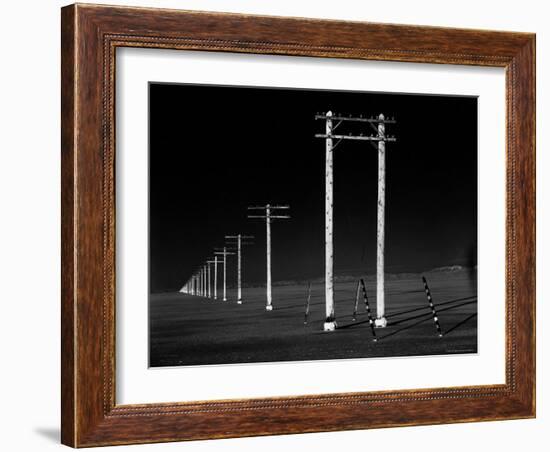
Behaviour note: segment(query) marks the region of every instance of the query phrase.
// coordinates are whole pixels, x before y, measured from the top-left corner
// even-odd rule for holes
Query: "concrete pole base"
[[[384,317],[379,318],[375,319],[374,323],[376,328],[385,328],[387,325],[387,319]]]
[[[273,310],[273,306],[271,305],[266,305],[266,311],[271,311]]]
[[[238,299],[240,300],[237,300],[237,304],[242,304],[242,300]]]
[[[334,321],[327,321],[329,322],[325,322],[323,326],[324,331],[328,332],[335,331],[335,330],[337,327],[337,323]]]

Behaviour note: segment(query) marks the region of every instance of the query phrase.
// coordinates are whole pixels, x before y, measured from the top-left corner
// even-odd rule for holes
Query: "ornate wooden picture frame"
[[[492,420],[535,417],[535,38],[534,34],[227,14],[75,4],[62,9],[62,403],[62,443],[76,447],[188,440]],[[121,47],[134,47],[351,59],[501,67],[506,70],[506,384],[479,386],[332,394],[200,402],[180,402],[139,405],[118,405],[115,401],[115,101],[115,50]]]

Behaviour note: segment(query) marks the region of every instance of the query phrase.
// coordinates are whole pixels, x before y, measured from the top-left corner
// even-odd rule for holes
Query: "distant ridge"
[[[466,270],[470,269],[461,265],[452,265],[448,266],[445,266],[434,268],[428,271],[429,272],[453,272],[465,270]]]
[[[385,273],[386,280],[396,280],[401,279],[416,278],[423,274],[430,274],[434,276],[448,274],[457,274],[461,272],[466,272],[477,271],[477,265],[471,267],[460,265],[450,265],[433,268],[425,271],[417,272],[401,272]],[[367,273],[356,270],[350,270],[345,274],[336,274],[334,278],[335,283],[342,283],[352,281],[356,281],[360,278],[364,278],[367,281],[375,281],[377,276],[373,273]],[[309,283],[316,284],[320,284],[324,283],[324,277],[314,277],[310,278],[297,280],[285,280],[273,281],[273,286],[303,285]],[[246,288],[261,287],[265,286],[265,282],[255,282],[253,283],[244,283],[242,287]],[[230,283],[226,287],[231,290],[235,289],[235,285]],[[167,290],[159,292],[154,293],[170,293],[173,291]],[[180,292],[180,289],[175,290]]]
[[[431,274],[435,277],[436,275],[453,274],[459,274],[462,272],[466,272],[477,271],[477,265],[473,267],[458,265],[451,265],[447,266],[437,267],[429,270],[418,272],[403,272],[385,273],[386,280],[396,280],[401,279],[416,278],[423,274]],[[358,271],[351,271],[346,274],[336,274],[334,278],[335,283],[340,283],[352,281],[356,281],[360,278],[364,278],[367,281],[376,281],[376,275],[372,273],[365,273]],[[324,277],[316,277],[312,278],[299,280],[281,280],[272,282],[274,286],[282,286],[298,284],[303,284],[310,282],[314,284],[319,283],[324,283]],[[246,286],[249,287],[257,287],[262,286],[262,283],[251,283]]]

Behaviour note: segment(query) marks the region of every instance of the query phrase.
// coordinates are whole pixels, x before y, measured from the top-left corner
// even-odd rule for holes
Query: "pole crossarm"
[[[366,136],[358,135],[360,136],[352,135],[344,135],[322,134],[315,134],[316,139],[317,138],[347,140],[372,141],[377,142],[381,141],[390,142],[397,142],[396,138],[391,136],[384,137],[376,136]]]
[[[357,122],[373,123],[396,124],[396,120],[394,118],[388,119],[380,120],[380,118],[370,117],[372,118],[366,118],[362,116],[357,117],[351,116],[345,116],[336,114],[332,115],[320,114],[316,114],[315,117],[316,120],[325,120],[329,119],[329,120]]]
[[[290,206],[288,205],[279,205],[281,206],[275,205],[266,205],[264,206],[248,206],[247,208],[248,210],[261,209],[265,210],[266,209],[290,209]]]
[[[249,218],[253,218],[268,219],[287,219],[292,217],[288,215],[274,215],[264,216],[250,215],[246,217]]]

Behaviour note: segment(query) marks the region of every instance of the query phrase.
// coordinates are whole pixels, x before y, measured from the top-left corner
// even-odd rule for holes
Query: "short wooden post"
[[[354,321],[356,321],[357,311],[358,311],[358,307],[360,292],[360,287],[361,281],[359,280],[357,281],[356,294],[355,298],[354,309],[352,319]]]
[[[311,293],[311,282],[309,282],[308,285],[306,302],[305,311],[304,324],[307,324],[310,307]]]
[[[369,323],[373,337],[373,341],[377,341],[375,329],[375,323],[372,317],[369,303],[365,284],[363,279],[360,280],[364,299],[364,301],[369,322]]]
[[[443,336],[437,313],[433,302],[430,290],[427,283],[426,279],[423,275],[422,277],[423,283],[424,284],[424,288],[428,301],[432,316],[437,332],[438,336],[441,337]]]

